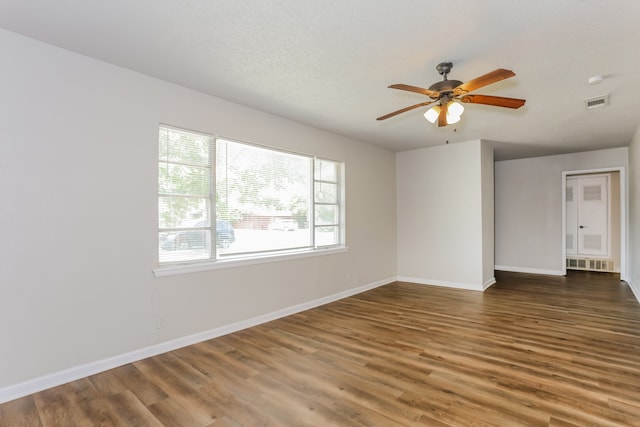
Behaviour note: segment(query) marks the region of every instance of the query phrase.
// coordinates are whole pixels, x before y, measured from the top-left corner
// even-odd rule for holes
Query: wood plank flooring
[[[566,278],[497,272],[497,283],[483,293],[397,282],[349,298],[262,325],[134,363],[0,405],[0,426],[458,426],[640,426],[640,307],[627,285],[614,274],[571,272]]]

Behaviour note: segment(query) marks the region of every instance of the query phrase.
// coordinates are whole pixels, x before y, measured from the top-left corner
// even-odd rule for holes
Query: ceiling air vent
[[[596,98],[585,99],[585,106],[587,110],[601,108],[609,104],[609,95],[602,95],[604,96],[594,97]]]

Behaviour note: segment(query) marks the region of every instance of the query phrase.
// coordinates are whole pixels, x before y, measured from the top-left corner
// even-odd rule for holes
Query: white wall
[[[492,146],[486,143],[482,143],[481,148],[481,166],[482,228],[482,257],[483,275],[482,282],[484,287],[494,283],[495,279],[494,275],[495,271],[494,267],[495,263],[495,202],[494,161],[494,152]]]
[[[629,147],[629,194],[630,204],[629,209],[630,235],[629,244],[631,256],[629,263],[629,282],[635,294],[636,298],[640,301],[640,126],[637,130]]]
[[[490,208],[492,194],[486,194],[483,204],[483,191],[493,187],[492,174],[483,172],[483,166],[492,169],[492,152],[490,148],[483,148],[486,144],[478,140],[402,152],[397,154],[397,163],[398,275],[400,280],[481,290],[489,284],[485,275],[493,269],[492,255],[484,256],[485,252],[493,253],[493,234],[486,236],[493,221]],[[482,262],[491,262],[487,269]]]
[[[617,167],[626,167],[628,163],[628,148],[620,148],[579,153],[523,159],[499,161],[495,165],[495,259],[496,269],[519,271],[547,274],[563,274],[562,245],[562,172]]]
[[[364,287],[391,281],[396,275],[395,155],[391,152],[212,97],[47,45],[0,29],[0,48],[5,59],[0,70],[0,127],[3,141],[0,145],[0,221],[2,232],[0,251],[0,340],[2,347],[0,369],[0,397],[17,384],[190,335],[214,329]],[[151,271],[157,264],[157,148],[159,123],[212,133],[346,162],[346,212],[348,252],[344,253],[236,268],[156,278]],[[156,330],[156,316],[165,316],[166,328]]]

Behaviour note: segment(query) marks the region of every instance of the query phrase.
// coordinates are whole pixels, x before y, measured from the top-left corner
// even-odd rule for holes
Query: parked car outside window
[[[197,229],[187,230],[174,232],[167,234],[161,242],[161,249],[172,251],[176,250],[205,248],[208,242],[209,235],[208,230]],[[221,220],[216,220],[216,246],[219,248],[228,248],[235,240],[235,231],[231,224],[227,221]],[[193,227],[196,228],[207,227],[207,220],[196,223]]]

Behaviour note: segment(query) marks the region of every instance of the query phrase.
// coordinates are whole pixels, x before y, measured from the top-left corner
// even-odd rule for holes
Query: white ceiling
[[[416,0],[377,1],[365,0],[0,0],[0,27],[98,59],[284,117],[398,151],[480,138],[496,142],[496,159],[502,159],[627,146],[640,122],[640,12],[639,0],[540,0],[527,2],[508,0],[460,0],[438,1]],[[441,79],[434,66],[446,60],[455,63],[449,79],[467,81],[500,67],[513,70],[517,76],[481,89],[476,93],[527,99],[526,106],[516,110],[467,103],[461,122],[440,129],[422,118],[427,106],[383,121],[374,120],[379,116],[429,99],[421,95],[386,88],[389,84],[400,83],[426,87]],[[609,107],[586,111],[584,99],[610,93]],[[589,76],[604,75],[601,85],[587,85]]]

